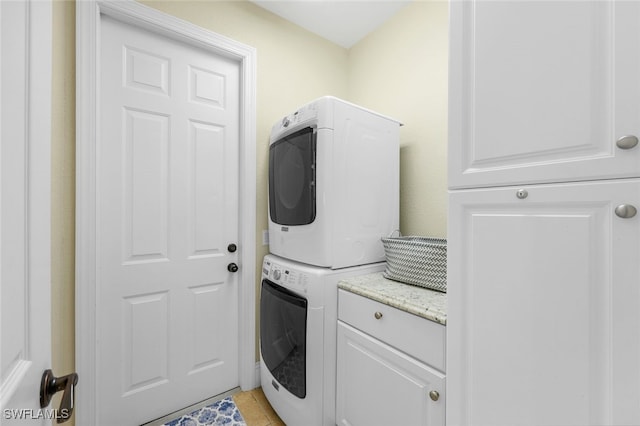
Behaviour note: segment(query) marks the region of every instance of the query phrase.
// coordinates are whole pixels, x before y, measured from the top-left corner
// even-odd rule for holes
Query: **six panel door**
[[[97,376],[99,404],[98,418],[105,424],[141,424],[238,386],[238,293],[236,276],[226,265],[237,261],[237,254],[226,248],[238,240],[239,65],[235,60],[102,16],[101,79],[102,103],[97,172],[97,271]]]

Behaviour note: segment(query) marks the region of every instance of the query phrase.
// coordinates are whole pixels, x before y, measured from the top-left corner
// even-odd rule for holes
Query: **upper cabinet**
[[[640,144],[634,146],[640,131],[640,2],[560,1],[549,2],[529,1],[454,1],[450,5],[451,36],[450,85],[449,171],[449,188],[461,188],[632,177],[640,176]]]

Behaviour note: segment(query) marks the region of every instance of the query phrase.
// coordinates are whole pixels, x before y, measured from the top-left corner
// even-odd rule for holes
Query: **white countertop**
[[[339,288],[371,299],[424,318],[441,324],[446,325],[447,313],[447,294],[442,292],[432,290],[387,279],[380,272],[371,274],[353,277],[343,280],[338,283]]]

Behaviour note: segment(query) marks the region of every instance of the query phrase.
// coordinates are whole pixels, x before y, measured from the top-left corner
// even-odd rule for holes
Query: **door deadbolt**
[[[230,253],[233,253],[237,251],[237,245],[233,243],[230,243],[227,248]]]

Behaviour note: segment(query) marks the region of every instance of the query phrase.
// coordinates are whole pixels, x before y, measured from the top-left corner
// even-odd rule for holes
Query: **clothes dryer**
[[[335,269],[384,261],[384,251],[380,239],[399,229],[399,131],[401,122],[334,97],[327,96],[313,101],[281,119],[272,128],[269,151],[269,218],[270,252],[279,256],[312,265]]]

